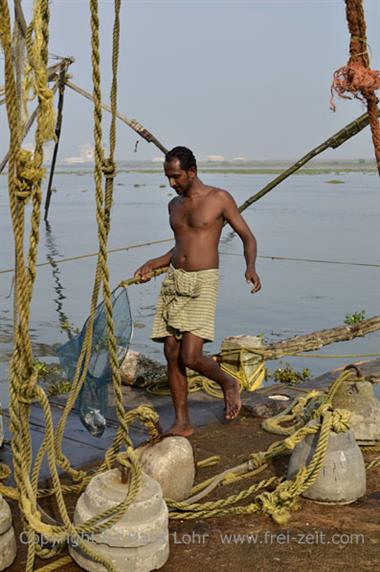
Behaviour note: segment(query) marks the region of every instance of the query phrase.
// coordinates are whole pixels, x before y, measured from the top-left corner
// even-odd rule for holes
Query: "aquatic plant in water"
[[[310,370],[307,367],[300,371],[295,370],[290,364],[286,363],[282,365],[284,366],[278,368],[272,372],[268,370],[266,374],[266,379],[272,379],[277,382],[286,384],[291,385],[295,385],[303,382],[309,379],[311,374]]]
[[[358,311],[351,314],[346,314],[345,318],[344,323],[348,325],[354,325],[362,322],[365,320],[366,314],[365,310],[361,310],[363,311]]]

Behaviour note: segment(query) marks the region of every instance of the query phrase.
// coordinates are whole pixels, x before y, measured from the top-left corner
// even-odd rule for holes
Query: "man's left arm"
[[[258,292],[261,288],[261,282],[256,270],[257,242],[255,237],[239,211],[235,201],[231,195],[224,191],[222,196],[223,198],[223,215],[225,219],[242,240],[244,248],[244,255],[246,262],[246,268],[245,277],[247,281],[253,284],[252,294]]]

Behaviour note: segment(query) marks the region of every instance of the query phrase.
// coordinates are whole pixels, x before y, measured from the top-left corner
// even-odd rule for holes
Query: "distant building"
[[[237,162],[247,162],[247,158],[244,156],[237,156],[232,159],[232,161]]]
[[[209,155],[207,158],[208,161],[211,162],[224,162],[225,160],[224,156],[222,155]]]
[[[163,154],[162,156],[156,157],[155,156],[152,160],[153,163],[163,163],[165,158]]]

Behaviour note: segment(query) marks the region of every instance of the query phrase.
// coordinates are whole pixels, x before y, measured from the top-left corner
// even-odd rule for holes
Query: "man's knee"
[[[179,354],[180,349],[180,345],[178,341],[173,337],[168,337],[165,339],[164,346],[164,354],[168,362],[177,361]]]
[[[185,367],[192,369],[196,371],[199,364],[199,362],[202,357],[202,353],[197,350],[193,349],[195,348],[190,348],[184,347],[181,351],[181,360]]]

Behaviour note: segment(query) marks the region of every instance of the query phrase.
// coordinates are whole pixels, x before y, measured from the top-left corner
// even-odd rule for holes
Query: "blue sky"
[[[360,101],[338,100],[336,114],[329,110],[329,93],[333,71],[347,62],[349,38],[343,0],[249,0],[245,1],[189,0],[123,1],[119,77],[119,110],[132,118],[136,118],[150,130],[168,147],[180,144],[190,146],[201,160],[211,154],[220,154],[230,159],[238,155],[257,160],[297,158],[365,111]],[[71,70],[74,82],[91,92],[89,8],[87,0],[52,0],[50,52],[63,56],[74,56],[76,61]],[[92,108],[89,102],[67,88],[60,157],[77,154],[77,146],[92,140]],[[103,98],[107,103],[109,98],[113,1],[103,0],[100,4],[102,59]],[[137,154],[133,152],[137,137],[125,124],[119,123],[117,157],[124,160],[150,159],[161,154],[153,145],[140,141]],[[380,1],[365,0],[368,41],[371,49],[373,69],[380,68]],[[321,158],[372,158],[373,154],[370,132],[366,130],[335,151],[327,151]],[[2,129],[0,149],[3,154],[7,147],[6,131]],[[30,18],[32,1],[24,0],[25,14]],[[0,122],[5,125],[4,109],[0,109]]]

